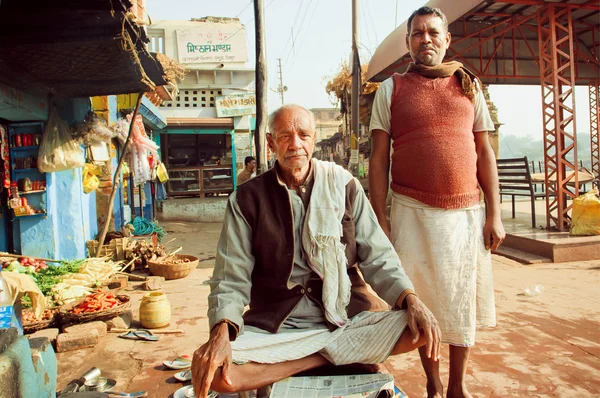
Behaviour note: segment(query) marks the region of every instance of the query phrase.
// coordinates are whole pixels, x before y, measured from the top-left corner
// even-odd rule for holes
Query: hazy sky
[[[276,89],[278,85],[277,60],[282,59],[284,84],[289,88],[284,97],[286,103],[295,102],[311,108],[333,106],[324,90],[328,78],[335,74],[343,60],[350,60],[352,21],[351,0],[263,0],[265,5],[268,75],[269,88]],[[248,66],[254,66],[254,25],[252,0],[147,0],[147,10],[153,20],[185,20],[207,16],[238,17],[246,27],[249,58]],[[531,136],[536,139],[542,139],[541,104],[541,90],[539,86],[491,86],[490,91],[491,97],[498,108],[500,121],[505,124],[501,129],[501,134]],[[359,0],[359,38],[362,63],[367,62],[377,47],[394,29],[396,19],[398,26],[407,19],[413,10],[426,3],[426,0]],[[577,131],[589,133],[589,107],[587,86],[576,89],[577,119]],[[270,92],[268,100],[270,110],[280,105],[278,93]],[[294,38],[292,51],[292,28]]]

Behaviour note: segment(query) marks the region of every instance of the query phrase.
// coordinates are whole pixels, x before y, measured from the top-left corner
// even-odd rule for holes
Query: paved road
[[[467,379],[472,393],[479,397],[591,397],[600,395],[600,265],[597,261],[527,266],[494,255],[495,284],[498,318],[498,327],[478,333],[478,344],[474,350]],[[202,259],[198,269],[185,279],[167,282],[163,290],[169,297],[173,314],[170,328],[181,328],[187,332],[182,336],[164,336],[159,342],[144,342],[124,340],[110,334],[102,339],[97,347],[59,355],[59,388],[91,367],[98,366],[107,376],[117,379],[119,391],[147,390],[150,397],[167,397],[181,386],[172,376],[176,372],[163,369],[161,362],[181,354],[190,353],[208,338],[208,329],[206,316],[208,288],[205,282],[211,276],[216,244],[220,231],[220,224],[164,223],[166,229],[176,240],[169,245],[173,247],[184,246],[184,253],[196,255]],[[419,362],[417,352],[413,352],[387,360],[382,369],[391,373],[412,398],[425,396],[425,378]],[[528,298],[517,295],[523,288],[540,283],[544,288],[543,294]],[[132,296],[135,315],[139,301],[144,293],[134,285],[124,292]],[[447,349],[443,351],[442,368],[447,368]]]

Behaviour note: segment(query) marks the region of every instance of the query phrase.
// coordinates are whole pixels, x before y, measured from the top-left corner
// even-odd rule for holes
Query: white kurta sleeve
[[[243,321],[242,316],[245,306],[250,302],[251,276],[255,262],[251,249],[251,228],[242,214],[236,200],[236,192],[230,196],[227,206],[222,229],[217,249],[214,271],[210,283],[211,291],[208,298],[208,313],[209,325],[211,330],[217,322],[226,320],[236,325],[239,333],[243,332]]]
[[[473,132],[495,131],[495,127],[490,115],[488,107],[485,98],[481,89],[479,89],[476,94],[474,104],[475,110],[475,114],[473,128]]]

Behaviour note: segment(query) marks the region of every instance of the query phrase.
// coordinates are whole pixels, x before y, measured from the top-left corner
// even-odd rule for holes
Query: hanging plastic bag
[[[68,125],[59,116],[54,106],[50,112],[49,119],[43,136],[41,142],[38,157],[38,169],[42,172],[55,172],[82,167],[84,164],[84,158],[82,150],[72,137]]]
[[[596,189],[592,189],[591,191],[578,197],[573,200],[572,213],[571,235],[600,235],[600,206],[599,191]]]
[[[101,166],[90,163],[85,163],[83,169],[82,176],[83,190],[86,195],[92,192],[98,188],[100,182],[97,176],[101,174],[102,170]]]
[[[166,167],[163,162],[159,163],[156,169],[156,173],[158,178],[161,183],[165,183],[169,178]]]

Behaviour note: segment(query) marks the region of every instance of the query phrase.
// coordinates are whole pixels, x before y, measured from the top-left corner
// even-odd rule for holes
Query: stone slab
[[[107,327],[106,323],[99,321],[93,321],[95,322],[90,322],[76,325],[72,325],[64,328],[63,331],[65,333],[78,333],[85,332],[89,330],[95,329],[100,337],[106,336],[107,332]]]
[[[32,334],[28,335],[28,338],[31,340],[39,338],[47,338],[51,344],[55,345],[57,337],[58,337],[59,333],[59,329],[57,328],[47,328],[49,329],[44,329],[37,331]]]
[[[97,345],[99,340],[99,335],[97,329],[93,328],[88,330],[82,331],[75,333],[63,333],[58,335],[56,345],[57,352],[62,352],[78,350],[80,349],[93,347]]]

